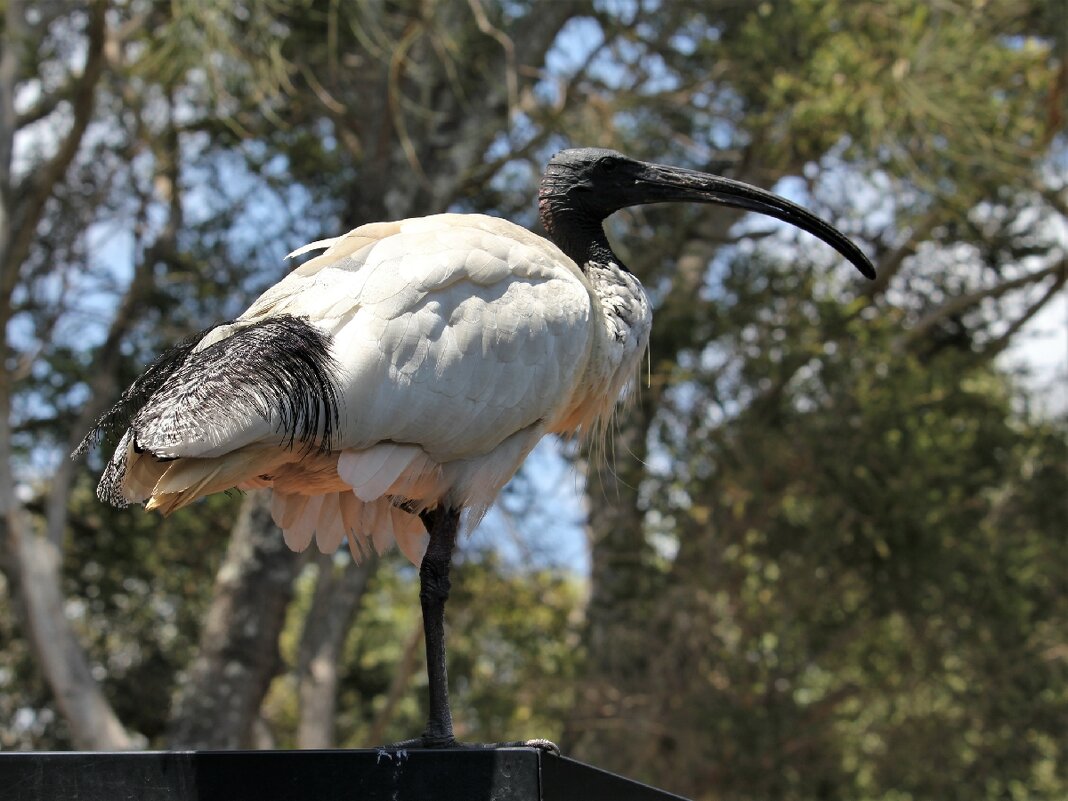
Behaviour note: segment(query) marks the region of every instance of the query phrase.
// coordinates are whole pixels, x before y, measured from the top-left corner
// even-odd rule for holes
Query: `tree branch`
[[[73,122],[70,130],[61,142],[54,156],[35,170],[17,187],[12,187],[12,196],[20,198],[11,210],[11,226],[12,236],[4,252],[0,253],[0,305],[5,305],[15,286],[19,268],[27,256],[46,204],[56,185],[62,179],[78,151],[94,110],[96,98],[95,88],[102,74],[105,63],[106,25],[107,3],[103,0],[92,2],[89,19],[86,64],[73,92]]]
[[[58,89],[47,95],[41,97],[39,101],[26,111],[16,116],[14,128],[18,130],[41,120],[52,114],[63,101],[71,100],[76,89],[76,80],[72,79]]]
[[[988,361],[994,358],[1008,348],[1016,334],[1055,297],[1065,285],[1068,276],[1068,272],[1065,268],[1065,262],[1061,262],[1062,268],[1057,280],[1053,282],[1043,295],[1034,303],[998,337],[985,347],[979,354],[983,359]]]
[[[866,295],[873,300],[880,297],[886,290],[892,280],[900,271],[906,259],[914,254],[919,244],[927,239],[939,220],[937,213],[931,212],[924,217],[903,243],[880,259],[877,265],[877,274],[875,280],[864,284],[864,290]]]
[[[931,329],[944,320],[969,309],[984,300],[998,298],[1012,290],[1037,282],[1047,277],[1064,271],[1066,260],[1061,261],[1049,267],[996,285],[960,295],[950,299],[923,317],[903,335],[903,344],[907,346],[926,335]]]

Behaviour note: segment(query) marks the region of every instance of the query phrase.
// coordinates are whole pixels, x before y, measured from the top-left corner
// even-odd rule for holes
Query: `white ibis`
[[[305,246],[292,255],[324,250],[262,294],[241,317],[190,337],[158,358],[99,422],[79,451],[104,431],[124,431],[97,489],[101,499],[121,506],[136,501],[167,514],[203,496],[232,488],[273,488],[272,513],[291,549],[302,552],[314,538],[321,551],[333,552],[346,537],[355,560],[395,543],[419,568],[430,690],[430,714],[422,745],[455,744],[447,694],[444,631],[449,565],[463,511],[477,520],[543,435],[591,432],[605,423],[640,362],[650,334],[652,314],[642,286],[610,249],[601,221],[622,207],[661,202],[716,203],[773,216],[808,231],[834,247],[870,279],[875,269],[862,252],[835,228],[783,198],[727,178],[634,160],[604,149],[571,149],[553,156],[541,183],[539,209],[548,240],[504,220],[476,214],[448,214],[364,225],[344,235]]]

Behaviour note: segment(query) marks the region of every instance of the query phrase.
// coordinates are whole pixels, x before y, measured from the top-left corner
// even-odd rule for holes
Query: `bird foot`
[[[469,743],[458,741],[453,736],[433,736],[424,734],[420,737],[394,743],[384,746],[385,751],[404,750],[449,748],[479,750],[502,748],[529,747],[556,756],[561,756],[561,752],[558,746],[550,740],[542,738],[537,738],[525,740],[484,743]]]
[[[544,738],[534,738],[523,741],[518,741],[510,743],[500,743],[498,747],[530,747],[558,757],[562,755],[560,748],[553,742]]]

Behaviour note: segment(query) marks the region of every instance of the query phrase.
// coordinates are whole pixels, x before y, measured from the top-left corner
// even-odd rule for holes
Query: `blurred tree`
[[[4,573],[35,659],[51,689],[73,743],[82,747],[125,747],[141,739],[124,731],[107,697],[97,688],[98,679],[122,672],[86,658],[65,614],[62,549],[77,468],[66,456],[78,442],[79,432],[110,404],[150,353],[220,311],[220,293],[203,262],[232,254],[234,214],[214,216],[203,211],[220,192],[236,204],[234,183],[245,161],[229,159],[228,186],[195,178],[228,159],[182,133],[184,126],[217,112],[217,98],[198,76],[175,70],[159,56],[167,43],[151,37],[182,10],[143,2],[110,9],[108,3],[26,5],[15,0],[5,4],[0,95],[4,111],[0,130],[0,324],[4,377],[0,384],[0,448]],[[142,564],[106,563],[124,587],[141,573]],[[242,282],[257,265],[247,257],[228,273],[216,270],[214,276]],[[28,510],[15,488],[32,497]],[[197,203],[191,203],[186,189],[193,184]],[[202,63],[188,44],[190,63]]]

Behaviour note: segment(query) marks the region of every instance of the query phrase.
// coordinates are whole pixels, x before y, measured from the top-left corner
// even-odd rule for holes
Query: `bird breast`
[[[589,286],[591,316],[596,322],[593,342],[586,372],[565,414],[550,429],[556,433],[591,432],[604,425],[610,417],[618,400],[627,394],[637,375],[642,356],[648,345],[652,321],[652,315],[648,299],[639,281],[630,273],[614,262],[590,262],[585,265],[584,274]]]

